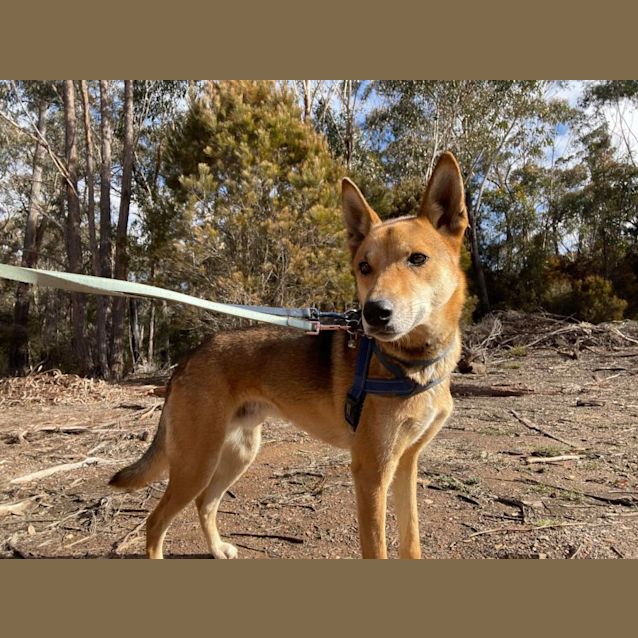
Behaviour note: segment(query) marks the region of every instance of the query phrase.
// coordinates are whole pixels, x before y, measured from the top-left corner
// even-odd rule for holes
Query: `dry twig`
[[[566,461],[573,460],[579,460],[585,457],[578,455],[557,455],[559,456],[545,457],[540,456],[536,457],[532,456],[526,458],[526,462],[530,464],[541,463],[550,463]]]
[[[20,484],[48,477],[54,474],[71,471],[85,467],[91,466],[117,464],[121,461],[103,459],[98,457],[88,457],[83,460],[75,463],[68,463],[55,466],[11,479],[9,483],[13,485]]]
[[[542,434],[547,437],[562,443],[570,447],[575,448],[581,448],[583,447],[574,443],[561,438],[545,430],[539,426],[533,423],[526,418],[521,416],[514,410],[510,410],[510,413],[521,423],[527,427]]]

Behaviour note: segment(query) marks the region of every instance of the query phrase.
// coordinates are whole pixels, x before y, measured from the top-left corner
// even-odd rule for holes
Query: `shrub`
[[[461,324],[463,327],[471,325],[473,322],[473,315],[477,307],[478,303],[478,297],[473,294],[468,294],[466,298],[461,317]]]
[[[592,323],[622,319],[628,303],[615,295],[611,281],[596,275],[589,275],[585,279],[575,281],[573,287],[573,301],[575,312],[579,318]]]

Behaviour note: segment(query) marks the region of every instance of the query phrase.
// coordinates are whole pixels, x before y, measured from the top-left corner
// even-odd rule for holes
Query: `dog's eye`
[[[415,266],[420,266],[424,264],[427,260],[427,256],[421,253],[412,253],[408,258],[409,263]]]
[[[372,269],[369,263],[365,261],[363,261],[358,264],[358,267],[361,273],[365,275],[369,274],[372,270]]]

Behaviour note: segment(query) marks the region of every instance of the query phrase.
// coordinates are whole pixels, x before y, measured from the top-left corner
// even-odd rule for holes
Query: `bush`
[[[574,281],[572,296],[575,313],[581,319],[593,323],[622,319],[628,303],[615,295],[611,281],[596,275],[590,275],[582,280]]]
[[[461,325],[464,327],[471,325],[473,322],[473,315],[477,307],[479,301],[477,296],[473,294],[468,294],[466,298],[461,317]]]

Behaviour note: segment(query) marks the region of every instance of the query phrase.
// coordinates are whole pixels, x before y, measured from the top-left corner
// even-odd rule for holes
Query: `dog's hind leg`
[[[200,495],[209,483],[219,462],[225,438],[224,426],[221,421],[215,424],[208,418],[192,419],[187,428],[174,428],[168,444],[169,482],[166,490],[159,503],[148,519],[146,528],[147,532],[147,554],[149,558],[163,558],[162,548],[167,529],[177,514]]]
[[[255,459],[259,448],[261,437],[261,424],[251,427],[239,426],[229,432],[225,441],[217,468],[208,486],[198,497],[196,501],[200,522],[211,554],[218,559],[232,559],[237,557],[237,550],[232,544],[222,541],[218,530],[216,521],[218,508],[225,493],[241,476]]]
[[[163,543],[168,528],[175,517],[183,509],[199,495],[209,482],[219,455],[219,451],[205,467],[193,465],[187,465],[171,469],[168,486],[159,503],[148,519],[146,527],[147,533],[147,554],[149,558],[163,559]]]

